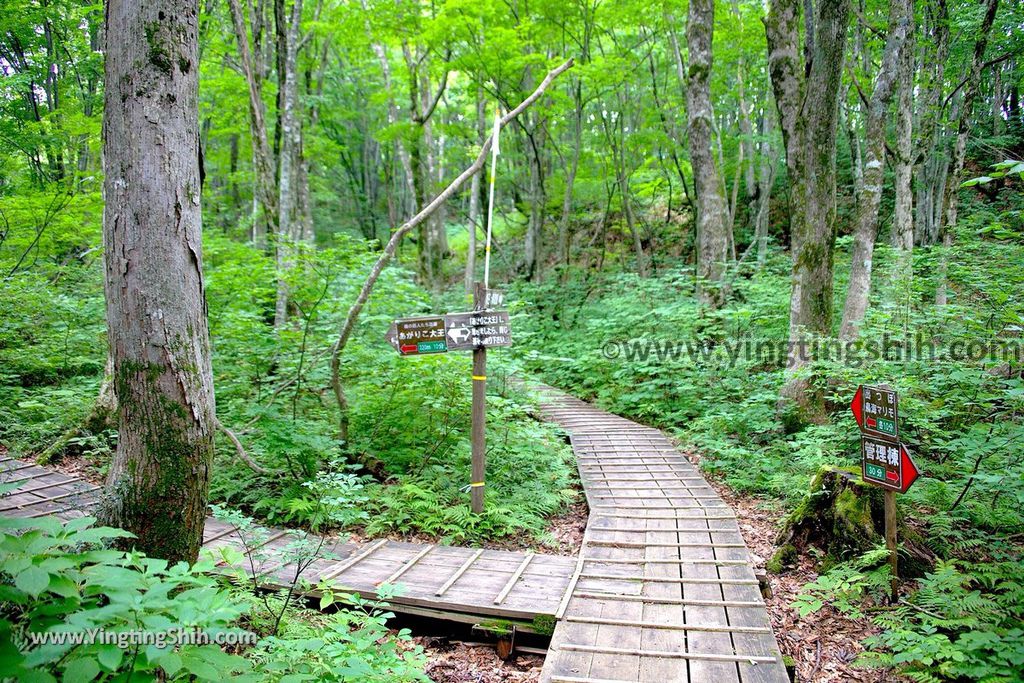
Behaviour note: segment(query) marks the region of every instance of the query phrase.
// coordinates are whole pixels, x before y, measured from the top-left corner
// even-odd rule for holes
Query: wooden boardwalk
[[[401,594],[388,600],[393,610],[476,623],[489,618],[515,619],[523,630],[535,630],[529,622],[538,617],[558,618],[541,679],[545,683],[785,683],[789,681],[733,510],[721,500],[695,467],[658,431],[605,412],[551,388],[539,386],[543,415],[569,432],[591,513],[579,557],[572,557],[408,543],[384,539],[359,545],[328,537],[323,548],[326,558],[314,561],[303,576],[314,585],[323,580],[373,600],[381,584],[402,584]],[[102,491],[80,479],[11,458],[0,458],[0,481],[19,481],[18,489],[0,498],[0,516],[35,517],[53,514],[66,519],[86,515]],[[298,532],[269,528],[247,571],[266,587],[289,585],[297,567],[287,559],[287,546],[298,538]],[[243,548],[237,528],[212,518],[206,524],[204,547],[218,558],[223,547]]]
[[[411,543],[384,539],[359,544],[328,537],[321,551],[324,559],[314,560],[302,575],[314,586],[324,579],[342,591],[355,592],[368,599],[376,598],[380,584],[400,585],[400,594],[387,600],[393,611],[437,617],[474,624],[494,618],[518,621],[520,630],[536,630],[530,622],[537,617],[554,617],[575,571],[576,557]],[[101,489],[78,478],[15,459],[0,457],[0,482],[18,482],[18,488],[0,498],[0,516],[30,518],[55,515],[65,520],[86,515],[99,500]],[[259,585],[270,588],[291,584],[297,567],[289,558],[287,547],[302,536],[299,532],[264,527],[257,541],[248,540],[254,560],[243,562],[248,575],[256,575]],[[223,548],[244,549],[238,530],[229,524],[209,517],[205,526],[204,549],[219,558]],[[310,597],[320,596],[312,589]]]
[[[660,432],[610,414],[549,387],[540,386],[542,413],[570,433],[591,513],[575,573],[558,612],[558,621],[540,680],[546,683],[608,683],[617,682],[696,683],[788,683],[788,678],[734,512],[724,503],[692,464]]]

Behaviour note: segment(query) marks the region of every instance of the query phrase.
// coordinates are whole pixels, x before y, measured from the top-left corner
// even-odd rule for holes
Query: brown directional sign
[[[862,438],[862,477],[864,481],[888,489],[905,493],[920,474],[907,449],[902,443],[896,443],[864,434]]]
[[[447,341],[448,350],[470,350],[482,347],[511,346],[511,336],[508,311],[475,311],[473,312],[449,313],[444,316]]]
[[[894,442],[898,441],[898,398],[896,392],[886,387],[875,387],[861,385],[858,389],[851,404],[851,409],[863,434],[873,436]]]
[[[448,351],[445,332],[445,318],[441,316],[429,316],[416,318],[401,319],[394,322],[388,332],[388,341],[404,356],[443,353]]]

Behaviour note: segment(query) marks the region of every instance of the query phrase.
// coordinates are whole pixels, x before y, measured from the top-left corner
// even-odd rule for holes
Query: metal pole
[[[898,557],[897,544],[896,495],[895,491],[887,489],[884,492],[885,539],[890,556],[891,578],[891,599],[894,604],[898,598]]]
[[[471,487],[471,508],[474,513],[483,513],[485,489],[486,451],[485,432],[486,410],[486,348],[481,346],[473,350],[472,391],[472,415],[471,438],[472,446]],[[487,292],[482,282],[474,282],[474,310],[478,311],[483,309]]]

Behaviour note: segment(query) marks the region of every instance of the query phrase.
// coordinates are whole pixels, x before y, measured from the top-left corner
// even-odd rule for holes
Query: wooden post
[[[484,504],[486,459],[485,446],[486,398],[486,348],[482,347],[473,350],[472,384],[472,418],[471,437],[472,445],[471,490],[471,508],[474,513],[482,513]],[[474,282],[474,311],[482,310],[485,304],[486,291],[482,282]]]
[[[884,496],[885,536],[886,544],[890,554],[891,580],[891,599],[894,604],[898,598],[898,567],[896,501],[896,491],[885,489]]]

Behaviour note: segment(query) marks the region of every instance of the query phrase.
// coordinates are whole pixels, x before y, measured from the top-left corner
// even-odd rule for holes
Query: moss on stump
[[[834,559],[844,559],[875,546],[884,539],[884,498],[882,489],[861,483],[858,469],[824,466],[813,477],[808,495],[786,518],[776,542],[779,548],[768,563],[768,569],[776,573],[794,562],[797,557],[813,545]]]
[[[824,569],[834,563],[846,560],[884,542],[884,492],[882,488],[862,483],[858,467],[845,468],[823,465],[813,477],[807,497],[786,517],[776,541],[778,548],[765,566],[771,573],[780,573],[813,546],[824,552]],[[933,557],[922,545],[918,534],[904,523],[902,516],[898,512],[897,530],[901,552],[901,574],[920,575],[933,561]]]

